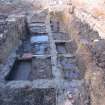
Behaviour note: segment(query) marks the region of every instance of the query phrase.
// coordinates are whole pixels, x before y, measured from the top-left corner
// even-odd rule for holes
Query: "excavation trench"
[[[104,37],[104,29],[103,18],[101,22],[101,17],[97,18],[91,15],[85,11],[81,8],[74,7],[75,2],[71,2],[66,4],[62,2],[63,0],[51,0],[52,3],[53,1],[55,5],[47,3],[49,0],[45,0],[46,2],[45,4],[42,0],[26,0],[27,3],[23,2],[21,6],[20,1],[25,1],[23,0],[16,0],[20,2],[15,3],[15,0],[8,0],[5,6],[1,4],[1,11],[3,11],[0,15],[0,105],[104,105],[105,103],[105,85],[104,87],[105,75],[105,41],[100,38],[100,35]],[[11,11],[12,15],[7,14],[2,16],[2,14],[6,9],[6,13],[7,13],[7,9]],[[64,0],[65,2],[74,1],[72,0]],[[41,1],[42,7],[39,2],[39,1]],[[32,5],[29,4],[33,1]],[[7,0],[1,0],[3,2]],[[12,7],[12,1],[14,2]],[[17,7],[20,8],[16,10]],[[18,3],[18,6],[15,5]],[[97,32],[93,30],[99,31]],[[20,9],[23,8],[23,10]]]
[[[52,66],[51,57],[54,55],[51,55],[51,50],[53,50],[50,45],[52,43],[49,35],[47,32],[45,21],[41,22],[33,21],[29,24],[30,35],[25,38],[22,43],[22,45],[20,45],[17,51],[17,58],[12,68],[6,78],[7,81],[16,80],[26,80],[45,79],[53,79]],[[68,33],[63,31],[62,30],[60,27],[61,21],[59,20],[54,19],[53,21],[51,18],[50,24],[52,24],[48,27],[58,27],[58,30],[51,28],[52,34],[52,39],[55,43],[54,44],[56,49],[53,49],[56,51],[57,61],[62,73],[63,78],[72,80],[73,79],[80,79],[81,77],[81,73],[78,67],[77,68],[77,64],[75,56],[73,55],[74,51],[73,44]],[[74,57],[66,57],[66,55],[71,55]]]
[[[27,90],[27,88],[31,88],[26,85],[26,90],[21,91],[22,93],[23,92],[26,98],[27,99],[29,103],[34,103],[32,104],[27,104],[30,105],[62,105],[60,104],[65,105],[66,101],[71,103],[70,99],[69,101],[68,101],[69,95],[71,95],[77,98],[79,93],[75,91],[81,91],[82,80],[84,77],[84,72],[78,67],[78,63],[77,59],[75,55],[76,50],[76,46],[73,40],[72,41],[69,34],[65,29],[62,20],[57,19],[54,15],[53,19],[48,13],[48,16],[39,18],[40,16],[33,15],[32,19],[31,20],[28,24],[29,35],[26,36],[22,41],[22,43],[18,48],[16,52],[16,59],[12,66],[12,68],[5,77],[5,81],[6,81],[10,87],[11,83],[12,83],[17,85],[18,83],[18,88],[20,89],[19,85],[25,87],[23,86],[27,81],[33,84],[32,91],[31,89]],[[27,105],[20,98],[16,105]],[[30,93],[33,98],[35,94],[35,96],[34,100],[28,99],[27,98],[30,98]],[[10,102],[12,101],[7,102],[11,105],[14,105]],[[18,90],[16,94],[18,93],[20,94],[20,90]],[[12,102],[14,103],[16,102],[15,98]],[[21,95],[19,97],[23,98]],[[13,91],[10,93],[13,94]],[[13,96],[9,97],[11,99],[12,97]],[[77,103],[81,103],[79,102],[74,102]],[[14,96],[17,97],[19,96]]]

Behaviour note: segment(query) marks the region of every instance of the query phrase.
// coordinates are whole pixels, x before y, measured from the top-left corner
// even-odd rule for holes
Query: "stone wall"
[[[26,36],[26,19],[23,15],[21,16],[10,16],[5,20],[7,24],[6,27],[7,27],[4,31],[4,33],[0,33],[4,36],[6,37],[2,39],[1,37],[2,44],[1,42],[0,46],[0,62],[3,63],[4,63],[4,62],[12,51],[16,49],[20,42],[20,38],[21,40],[24,36],[25,34]]]

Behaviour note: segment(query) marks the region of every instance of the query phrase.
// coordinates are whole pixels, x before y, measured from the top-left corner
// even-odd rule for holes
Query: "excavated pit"
[[[29,76],[32,66],[32,61],[28,60],[29,61],[24,60],[26,61],[20,61],[16,60],[9,74],[8,73],[8,77],[7,75],[5,79],[8,81],[17,80],[28,80]]]
[[[8,0],[8,4],[5,0],[1,0],[0,10],[2,14],[0,12],[0,105],[94,105],[104,105],[105,95],[104,81],[105,81],[104,74],[105,76],[105,40],[103,40],[98,36],[104,37],[104,29],[103,18],[101,17],[91,15],[90,12],[84,11],[84,7],[82,8],[78,8],[74,5],[79,3],[82,7],[82,0],[77,2],[69,0],[51,0],[51,4],[47,3],[49,0],[45,0],[46,3],[40,0],[18,0],[18,2],[13,0]],[[89,1],[89,5],[94,4],[92,1]],[[13,14],[9,16],[3,15],[5,11],[7,15]],[[96,11],[100,12],[100,10],[98,11],[96,5]],[[5,1],[5,5],[1,4]],[[105,15],[99,13],[97,15]],[[69,3],[63,3],[67,1]],[[97,30],[98,32],[92,31]]]
[[[55,16],[53,18],[55,17],[55,19],[52,19],[51,17],[50,25],[52,34],[50,37],[48,32],[44,32],[47,30],[46,21],[45,23],[46,17],[44,16],[39,16],[35,15],[33,16],[32,17],[31,22],[28,23],[28,26],[30,35],[28,35],[22,40],[22,44],[19,47],[16,53],[17,53],[17,59],[13,65],[13,66],[9,73],[6,77],[5,80],[9,81],[16,80],[29,80],[31,81],[39,79],[52,79],[54,75],[52,71],[53,66],[55,66],[52,63],[52,59],[51,50],[54,50],[51,47],[52,42],[51,41],[51,36],[54,43],[56,49],[54,49],[56,51],[57,55],[57,61],[63,77],[64,79],[71,80],[75,79],[78,80],[82,79],[84,74],[82,73],[81,72],[77,65],[76,57],[74,56],[73,55],[74,54],[76,49],[75,44],[74,42],[70,40],[70,38],[69,33],[61,29],[65,29],[61,26],[59,25],[63,24],[59,19],[59,22]],[[59,28],[56,30],[52,29],[53,26],[56,29],[57,26]],[[66,57],[66,55],[72,55],[71,57]],[[61,55],[63,56],[58,56]],[[41,21],[40,19],[41,17]]]
[[[57,43],[56,41],[56,49],[58,54],[71,54],[72,53],[71,44],[66,42],[59,42]]]
[[[50,55],[50,50],[49,37],[47,33],[45,32],[46,30],[46,26],[44,20],[45,22],[45,16],[43,17],[42,15],[41,20],[43,21],[38,21],[38,20],[40,16],[39,17],[35,17],[35,21],[32,16],[32,21],[30,22],[28,26],[30,35],[27,35],[26,38],[23,39],[22,43],[19,47],[17,51],[17,59],[13,65],[12,69],[11,70],[6,78],[6,80],[10,81],[13,80],[29,80],[44,79],[51,79],[53,77],[52,72],[52,70],[51,57],[45,57]]]
[[[49,17],[41,15],[37,16],[36,14],[31,17],[30,21],[28,21],[28,26],[29,34],[24,37],[26,38],[23,39],[21,44],[16,51],[16,58],[15,62],[13,62],[12,66],[9,71],[5,77],[5,82],[8,84],[5,86],[9,87],[10,85],[10,91],[12,92],[7,94],[14,94],[10,97],[6,96],[6,98],[8,98],[14,101],[7,101],[7,103],[4,100],[4,105],[9,105],[7,104],[13,105],[16,103],[16,105],[61,105],[61,103],[66,104],[66,100],[69,104],[70,103],[69,96],[69,94],[76,98],[76,100],[81,97],[80,94],[85,95],[81,92],[83,91],[84,92],[83,88],[83,83],[82,79],[84,78],[84,74],[85,74],[78,66],[78,62],[75,54],[76,52],[77,47],[75,41],[71,40],[69,33],[65,30],[65,27],[61,24],[63,24],[62,20],[56,20],[56,16],[53,20],[49,15]],[[24,89],[21,92],[17,89]],[[79,101],[77,105],[81,105]],[[0,97],[3,97],[2,93]]]
[[[53,77],[52,68],[53,64],[52,66],[51,45],[51,40],[49,35],[48,32],[45,32],[46,28],[47,28],[45,23],[46,23],[44,19],[45,19],[45,16],[39,21],[40,18],[38,16],[35,20],[33,17],[35,16],[33,16],[30,23],[28,25],[30,35],[25,38],[22,42],[22,46],[21,44],[17,51],[17,59],[13,65],[13,66],[6,78],[7,81],[16,80],[28,80],[45,79],[50,79]],[[61,70],[63,78],[66,79],[70,80],[75,79],[80,79],[84,76],[81,75],[83,75],[77,66],[76,57],[72,55],[74,53],[75,53],[74,48],[75,44],[70,39],[69,33],[63,30],[62,32],[63,27],[59,26],[63,23],[59,20],[59,22],[55,16],[53,18],[55,17],[55,19],[52,19],[51,17],[50,25],[52,33],[52,37],[55,42],[54,42],[56,49],[54,49],[57,53],[57,60],[59,67]],[[53,30],[52,27],[56,28],[57,26],[58,28],[57,30]],[[64,55],[60,56],[58,56],[62,54]],[[67,58],[66,55],[68,55],[68,56]],[[73,56],[69,57],[71,55]]]
[[[64,79],[70,80],[75,79],[77,80],[83,78],[82,75],[84,74],[80,73],[83,71],[80,71],[77,65],[77,62],[75,56],[71,57],[69,57],[59,56],[58,59],[58,64],[60,68],[62,71],[62,72]]]
[[[21,60],[16,60],[11,70],[8,75],[7,75],[5,79],[8,81],[19,80],[29,80],[33,81],[31,80],[42,79],[51,79],[53,77],[52,73],[52,69],[51,58],[49,57],[36,57],[31,59],[25,60],[27,59]]]

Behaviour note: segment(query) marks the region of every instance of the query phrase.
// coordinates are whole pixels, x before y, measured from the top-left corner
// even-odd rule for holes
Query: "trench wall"
[[[10,16],[5,20],[7,23],[7,28],[5,32],[6,33],[1,33],[6,37],[0,40],[3,42],[0,44],[0,63],[4,63],[13,50],[17,50],[15,49],[17,48],[20,43],[21,45],[21,43],[20,39],[24,38],[24,34],[25,36],[27,31],[26,30],[26,18],[23,16]]]
[[[98,30],[96,31],[95,32],[89,23],[85,20],[84,21],[80,20],[84,17],[81,16],[81,18],[76,15],[75,12],[75,10],[73,14],[69,14],[66,10],[66,12],[64,12],[63,19],[64,17],[65,26],[71,37],[71,39],[75,41],[77,46],[76,56],[78,60],[78,64],[79,68],[85,72],[84,78],[86,82],[87,88],[88,89],[89,101],[90,105],[104,105],[105,101],[105,94],[104,77],[104,69],[101,68],[97,66],[91,51],[93,45],[93,41],[97,39],[100,39],[100,34]],[[80,15],[81,11],[79,14]],[[91,21],[91,18],[90,19]]]
[[[100,36],[101,39],[105,39],[105,4],[105,0],[71,0],[72,2],[74,16],[80,20],[76,22],[76,18],[75,20],[73,16],[72,18],[72,15],[66,15],[66,17],[70,23],[71,24],[68,28],[68,29],[72,35],[72,37],[76,42],[79,47],[78,46],[77,55],[78,59],[80,63],[79,65],[84,68],[85,66],[85,77],[86,82],[88,85],[90,96],[90,101],[91,105],[104,105],[105,103],[105,95],[104,74],[105,76],[104,68],[102,68],[96,65],[96,63],[94,59],[94,55],[92,55],[91,50],[91,46],[94,46],[92,42],[89,42],[90,39],[99,39]],[[88,29],[89,26],[91,31],[92,28],[94,31],[98,32],[99,36],[99,37],[97,37],[97,33],[92,32],[92,36],[91,34],[90,37],[84,38],[84,36],[87,36],[90,32]],[[99,44],[99,46],[102,46],[104,44]],[[97,48],[96,50],[96,54],[98,54]],[[80,27],[82,26],[83,24],[82,31]],[[82,33],[84,33],[84,34],[82,37]],[[85,22],[86,25],[83,25]],[[85,26],[88,25],[88,27]],[[85,41],[82,40],[86,39],[85,40]],[[82,38],[84,39],[81,39]],[[102,53],[101,54],[102,56]]]

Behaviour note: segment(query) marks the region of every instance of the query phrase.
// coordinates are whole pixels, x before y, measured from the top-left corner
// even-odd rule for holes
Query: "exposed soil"
[[[41,79],[51,79],[52,77],[52,69],[51,58],[42,58],[44,57],[40,58],[36,57],[38,58],[33,58],[32,61],[32,69],[30,73],[30,78],[29,76],[30,80]]]

